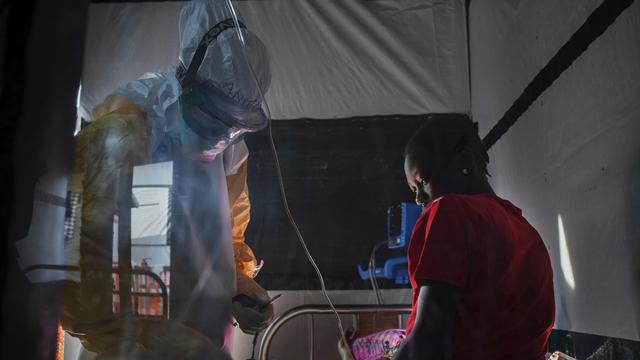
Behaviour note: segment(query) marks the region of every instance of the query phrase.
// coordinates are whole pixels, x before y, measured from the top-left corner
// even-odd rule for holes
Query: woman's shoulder
[[[464,216],[469,210],[469,206],[467,204],[465,199],[456,194],[447,194],[433,200],[425,206],[420,219],[423,221],[429,221],[429,219],[441,218],[456,217]]]
[[[492,215],[496,215],[500,213],[507,214],[518,217],[522,217],[522,211],[509,201],[494,194],[483,193],[481,194],[447,194],[431,202],[426,210],[427,212],[431,208],[438,213],[470,217],[479,217],[483,218]]]
[[[519,212],[521,210],[508,200],[502,198],[492,193],[480,193],[478,194],[447,194],[437,199],[440,203],[445,203],[449,206],[481,205],[482,206],[497,205],[511,209]]]
[[[455,194],[447,194],[435,199],[427,205],[426,211],[427,210],[433,209],[439,212],[458,211],[465,210],[469,208],[469,204],[479,201],[476,199],[477,195]]]

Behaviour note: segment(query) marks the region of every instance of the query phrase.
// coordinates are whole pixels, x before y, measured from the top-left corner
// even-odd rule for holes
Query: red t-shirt
[[[413,310],[407,325],[407,335],[415,323],[416,307],[420,286],[430,282],[445,283],[463,290],[463,299],[458,311],[455,328],[452,359],[489,359],[494,360],[503,359],[536,360],[543,359],[547,349],[547,342],[555,317],[552,270],[547,250],[536,230],[522,216],[520,210],[509,202],[492,195],[451,195],[436,199],[427,206],[415,225],[408,249],[408,268],[413,291]]]

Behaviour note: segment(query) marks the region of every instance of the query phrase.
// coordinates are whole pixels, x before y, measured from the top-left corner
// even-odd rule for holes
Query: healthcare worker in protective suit
[[[63,326],[81,339],[87,348],[104,355],[131,358],[227,358],[220,350],[228,339],[232,314],[243,331],[251,333],[267,325],[273,316],[273,306],[250,308],[231,300],[238,294],[247,295],[257,303],[267,303],[268,293],[253,280],[259,268],[251,249],[244,243],[244,233],[249,221],[249,203],[247,183],[247,148],[242,139],[243,134],[265,128],[268,120],[261,108],[262,93],[268,86],[270,76],[267,52],[258,38],[247,29],[224,0],[194,0],[185,5],[180,14],[180,55],[178,67],[173,72],[148,74],[116,90],[91,112],[95,121],[78,134],[71,192],[81,201],[80,261],[81,279],[76,298],[67,296]],[[120,207],[130,205],[117,199],[119,178],[130,175],[134,166],[172,161],[174,177],[170,227],[171,255],[170,322],[120,321],[112,313],[112,259],[113,219]],[[129,204],[135,208],[135,198]]]

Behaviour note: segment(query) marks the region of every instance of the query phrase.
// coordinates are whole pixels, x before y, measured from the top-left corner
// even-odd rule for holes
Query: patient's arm
[[[446,359],[450,357],[453,341],[454,327],[458,306],[462,298],[462,290],[446,284],[438,283],[433,283],[421,286],[416,307],[417,312],[414,327],[402,346],[394,358],[396,360],[419,359]]]

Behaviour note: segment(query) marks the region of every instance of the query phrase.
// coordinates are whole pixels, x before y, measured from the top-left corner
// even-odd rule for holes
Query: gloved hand
[[[273,318],[274,314],[273,305],[268,303],[270,299],[266,290],[259,285],[251,278],[239,272],[237,283],[237,294],[232,304],[232,313],[242,331],[248,334],[254,334],[258,331],[266,327]]]

